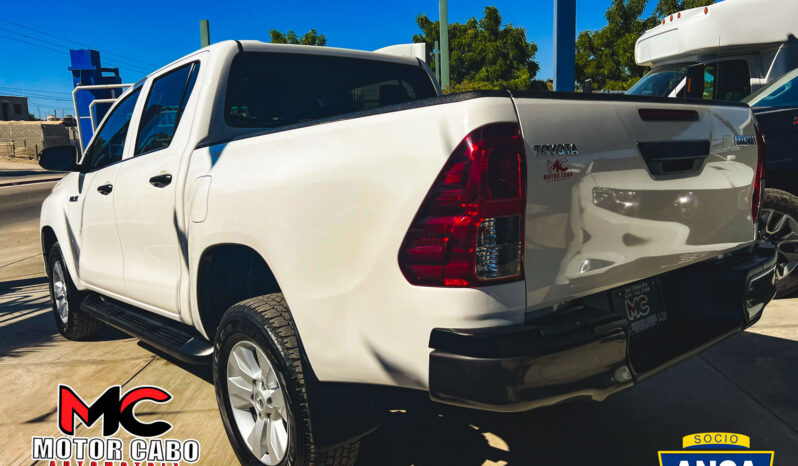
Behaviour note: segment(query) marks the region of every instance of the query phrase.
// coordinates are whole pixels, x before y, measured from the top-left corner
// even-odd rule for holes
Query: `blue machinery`
[[[70,50],[71,65],[68,69],[72,72],[74,89],[72,93],[72,98],[78,124],[78,133],[81,149],[85,149],[93,134],[96,126],[102,119],[110,106],[129,84],[122,83],[118,68],[103,68],[101,65],[99,52],[95,50]]]

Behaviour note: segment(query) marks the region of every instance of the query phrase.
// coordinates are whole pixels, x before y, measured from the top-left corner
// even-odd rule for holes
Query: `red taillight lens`
[[[409,282],[416,285],[435,286],[466,287],[521,279],[523,274],[523,231],[526,194],[526,160],[519,125],[512,123],[485,125],[466,136],[454,151],[430,189],[405,237],[399,253],[400,268]]]
[[[757,145],[757,165],[753,182],[752,205],[752,218],[755,224],[758,220],[758,215],[762,197],[764,193],[765,179],[766,154],[767,154],[765,137],[758,124],[755,124],[755,130]]]

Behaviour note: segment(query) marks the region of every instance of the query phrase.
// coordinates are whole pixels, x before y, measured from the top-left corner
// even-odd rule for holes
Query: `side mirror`
[[[65,145],[46,148],[39,153],[39,165],[46,170],[57,171],[77,171],[77,160],[78,152],[76,147],[71,145]]]
[[[685,98],[692,99],[702,99],[704,92],[704,64],[696,64],[688,67],[686,73],[686,82],[683,90]]]

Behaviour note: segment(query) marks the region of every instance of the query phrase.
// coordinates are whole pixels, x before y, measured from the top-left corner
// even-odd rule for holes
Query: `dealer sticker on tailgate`
[[[630,284],[613,290],[612,297],[614,308],[624,313],[630,323],[632,333],[635,334],[651,328],[668,318],[664,308],[659,281],[655,279],[649,279]]]

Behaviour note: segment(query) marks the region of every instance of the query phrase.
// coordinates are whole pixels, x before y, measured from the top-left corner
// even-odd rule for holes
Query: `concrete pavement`
[[[503,415],[450,409],[425,402],[423,397],[390,408],[382,428],[362,441],[359,465],[496,464],[567,465],[586,464],[645,465],[657,463],[656,450],[681,448],[681,436],[700,431],[740,432],[751,436],[753,448],[775,450],[775,465],[798,465],[798,324],[798,299],[773,301],[756,327],[601,403],[576,402],[523,414]],[[30,464],[31,436],[56,435],[57,384],[68,384],[90,402],[112,384],[121,384],[123,390],[143,385],[159,385],[175,396],[170,404],[142,406],[136,413],[145,421],[163,418],[175,426],[166,437],[180,439],[195,438],[201,441],[202,453],[200,464],[236,464],[222,427],[208,370],[177,365],[120,333],[106,328],[99,341],[69,342],[57,334],[49,306],[38,243],[36,199],[42,199],[48,188],[42,184],[0,189],[0,379],[5,385],[0,407],[0,464]],[[89,429],[79,427],[78,436],[97,434],[99,425]]]

